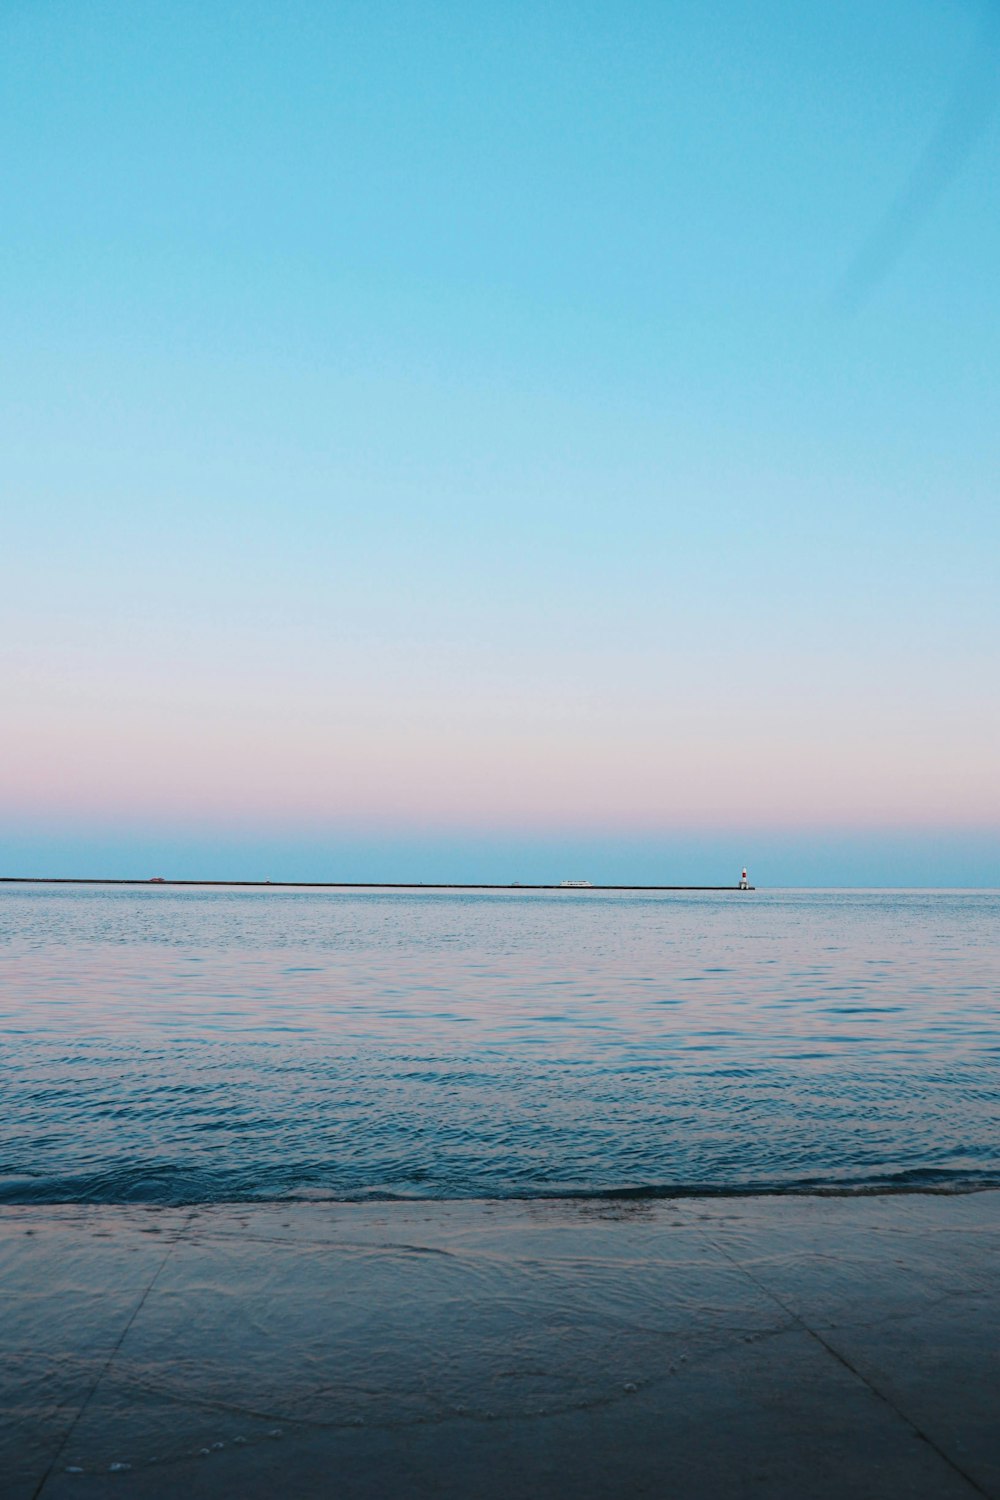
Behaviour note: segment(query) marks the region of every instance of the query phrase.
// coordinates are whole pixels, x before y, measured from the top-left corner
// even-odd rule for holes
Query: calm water
[[[1000,896],[996,893],[780,893],[676,895],[241,892],[8,887],[0,892],[0,1199],[17,1200],[193,1201],[303,1195],[530,1195],[556,1192],[1000,1183]]]

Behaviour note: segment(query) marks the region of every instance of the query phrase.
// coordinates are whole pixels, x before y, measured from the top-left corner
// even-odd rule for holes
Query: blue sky
[[[904,5],[167,5],[9,6],[0,20],[4,533],[0,595],[7,753],[0,789],[7,855],[26,873],[145,872],[157,852],[207,875],[241,872],[384,876],[428,862],[442,876],[506,878],[513,857],[537,871],[576,851],[592,877],[762,857],[770,884],[810,879],[817,848],[830,881],[998,883],[998,459],[1000,36],[983,5],[911,2]]]

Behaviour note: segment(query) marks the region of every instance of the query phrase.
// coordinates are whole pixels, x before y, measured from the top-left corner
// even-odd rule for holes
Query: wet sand
[[[0,1494],[6,1497],[173,1496],[506,1497],[933,1497],[1000,1495],[1000,1192],[967,1195],[604,1202],[309,1204],[182,1209],[11,1207],[0,1210]]]

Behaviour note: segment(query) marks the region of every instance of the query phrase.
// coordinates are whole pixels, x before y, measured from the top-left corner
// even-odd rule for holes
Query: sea
[[[689,892],[341,890],[9,885],[0,888],[0,1202],[196,1204],[252,1200],[684,1195],[710,1193],[963,1189],[1000,1184],[1000,892],[820,891]]]

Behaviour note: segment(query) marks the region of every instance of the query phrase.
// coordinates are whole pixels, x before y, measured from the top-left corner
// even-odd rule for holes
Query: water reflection
[[[0,1040],[5,1106],[0,1124],[0,1194],[9,1199],[195,1200],[305,1193],[478,1195],[853,1183],[997,1181],[1000,1083],[1000,899],[992,893],[820,893],[660,896],[545,893],[347,893],[11,888],[0,894]]]

